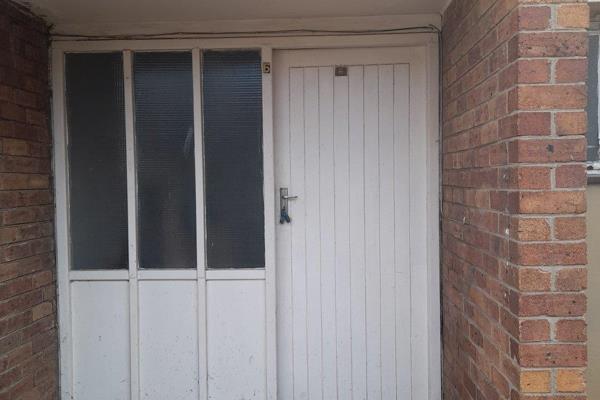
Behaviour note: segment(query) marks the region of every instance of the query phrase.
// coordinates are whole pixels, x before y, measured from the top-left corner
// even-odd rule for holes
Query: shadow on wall
[[[590,399],[600,399],[600,246],[595,245],[600,243],[600,183],[588,185],[587,195],[588,203],[587,223],[588,235],[588,261],[589,265],[588,274],[588,289],[587,293],[588,299],[588,358],[589,362],[588,371],[588,394]]]
[[[588,288],[587,292],[588,300],[587,320],[588,324],[588,358],[587,383],[589,399],[600,399],[600,246],[596,245],[600,242],[600,180],[593,183],[589,182],[587,192],[587,212],[588,266]],[[590,31],[600,31],[600,3],[589,3],[590,9]]]

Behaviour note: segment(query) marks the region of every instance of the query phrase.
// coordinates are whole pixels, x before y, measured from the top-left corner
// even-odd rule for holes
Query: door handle
[[[291,223],[291,219],[288,212],[289,211],[288,204],[288,200],[294,200],[298,198],[298,196],[292,196],[288,195],[288,187],[280,187],[280,224]]]

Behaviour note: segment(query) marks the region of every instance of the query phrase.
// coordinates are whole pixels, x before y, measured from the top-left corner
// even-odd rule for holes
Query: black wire
[[[71,38],[75,40],[129,40],[140,39],[144,40],[160,38],[173,39],[190,38],[202,36],[215,37],[224,37],[233,36],[242,37],[246,36],[257,37],[261,35],[309,35],[329,34],[348,35],[391,34],[440,32],[439,28],[431,24],[426,26],[421,26],[383,29],[353,30],[302,29],[276,30],[248,31],[210,32],[174,32],[150,34],[112,35],[66,34],[68,33],[52,33],[53,40],[67,39]]]

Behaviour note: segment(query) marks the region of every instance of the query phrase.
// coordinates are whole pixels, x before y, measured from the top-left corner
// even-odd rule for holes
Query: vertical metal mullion
[[[200,400],[206,400],[208,396],[207,333],[206,306],[206,261],[205,234],[204,178],[203,135],[202,92],[201,55],[199,47],[192,50],[193,86],[194,136],[194,140],[196,219],[196,241],[197,263],[198,323],[198,391]]]
[[[596,135],[597,133],[596,142],[596,150],[595,159],[591,161],[596,161],[600,159],[600,101],[598,100],[600,97],[600,35],[595,35],[594,38],[596,50],[595,58],[596,56],[596,59],[592,61],[595,62],[597,74],[596,75],[596,95],[595,99],[597,108],[596,123]]]
[[[139,400],[140,387],[139,380],[139,308],[138,279],[137,275],[138,267],[137,222],[137,189],[135,159],[134,119],[132,69],[132,52],[128,50],[123,52],[124,89],[125,111],[126,153],[127,179],[128,238],[128,251],[130,315],[130,378],[131,400]]]
[[[68,199],[67,134],[67,128],[65,120],[66,109],[65,92],[65,84],[64,51],[55,49],[52,53],[52,79],[53,91],[52,102],[54,155],[55,191],[56,213],[56,234],[57,244],[56,248],[57,266],[58,305],[60,356],[59,366],[60,372],[60,390],[62,398],[68,399],[73,397],[73,354],[71,302],[69,273],[70,267],[68,220]]]
[[[276,305],[277,301],[276,284],[275,243],[275,228],[276,224],[275,213],[277,191],[275,187],[273,117],[272,77],[274,69],[272,65],[269,72],[262,74],[262,108],[263,130],[263,188],[264,208],[265,266],[265,288],[266,344],[266,394],[268,400],[275,400],[277,396],[277,368]],[[272,47],[262,47],[261,52],[261,62],[272,64]]]

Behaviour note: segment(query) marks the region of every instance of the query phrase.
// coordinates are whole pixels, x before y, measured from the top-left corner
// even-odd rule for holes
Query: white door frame
[[[73,373],[70,283],[74,281],[89,280],[113,280],[130,281],[130,310],[132,321],[130,328],[131,359],[137,359],[138,346],[137,303],[137,280],[161,279],[196,280],[198,284],[199,321],[204,321],[206,280],[215,279],[264,279],[266,286],[266,395],[269,400],[277,399],[275,229],[278,201],[274,179],[272,74],[263,74],[263,155],[265,220],[265,268],[255,270],[205,271],[204,250],[204,236],[197,236],[198,270],[137,271],[137,240],[134,229],[129,229],[129,270],[83,271],[70,271],[68,223],[68,175],[67,162],[64,73],[64,54],[70,52],[92,52],[123,51],[124,57],[128,203],[129,226],[135,226],[136,215],[133,148],[133,128],[131,88],[131,51],[191,50],[193,55],[194,114],[196,169],[196,205],[198,210],[203,210],[202,131],[201,114],[200,49],[261,49],[263,62],[271,62],[273,49],[302,49],[372,47],[418,47],[424,62],[427,86],[424,90],[426,113],[423,129],[427,136],[426,152],[427,178],[423,185],[427,200],[426,231],[426,255],[428,291],[426,308],[428,316],[427,341],[428,383],[429,399],[441,399],[441,356],[439,266],[439,126],[438,118],[439,90],[438,35],[428,33],[403,34],[298,36],[219,38],[93,41],[54,41],[51,46],[52,78],[52,105],[56,207],[56,237],[60,359],[60,392],[63,399],[72,399]],[[206,327],[199,325],[199,371],[206,374]],[[139,400],[139,372],[137,363],[130,363],[131,400]],[[207,398],[206,380],[199,379],[199,397],[203,400]],[[197,226],[203,226],[203,212],[197,212]]]

